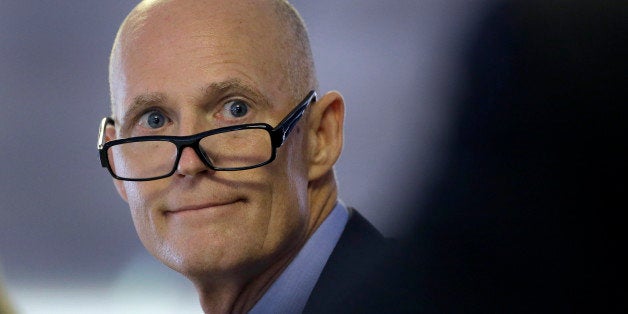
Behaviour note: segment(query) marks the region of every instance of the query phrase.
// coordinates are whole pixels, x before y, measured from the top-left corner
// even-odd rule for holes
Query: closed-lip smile
[[[215,208],[228,205],[234,204],[243,200],[238,199],[237,200],[220,202],[211,202],[202,204],[194,205],[188,205],[168,210],[164,213],[169,214],[175,214],[179,213],[196,211]]]

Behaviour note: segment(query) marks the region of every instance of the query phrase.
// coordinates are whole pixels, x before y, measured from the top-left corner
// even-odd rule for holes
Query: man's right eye
[[[158,111],[153,110],[148,112],[147,112],[140,118],[139,123],[142,126],[151,129],[157,129],[162,127],[166,124],[167,120],[167,119],[162,113]]]

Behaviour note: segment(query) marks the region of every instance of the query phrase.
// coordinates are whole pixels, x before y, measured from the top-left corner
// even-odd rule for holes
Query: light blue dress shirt
[[[308,240],[293,260],[266,292],[249,313],[255,314],[274,313],[302,313],[306,303],[326,263],[338,241],[347,223],[349,214],[342,202],[338,201],[331,213]]]

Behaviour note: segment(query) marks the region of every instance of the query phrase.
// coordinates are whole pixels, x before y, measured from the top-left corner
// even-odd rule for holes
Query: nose
[[[177,167],[177,173],[184,176],[193,176],[206,171],[209,169],[201,159],[194,149],[190,147],[185,147],[182,151]]]

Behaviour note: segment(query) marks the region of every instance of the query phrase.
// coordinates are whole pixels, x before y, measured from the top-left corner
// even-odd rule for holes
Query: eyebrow
[[[271,108],[271,103],[267,97],[255,89],[244,83],[239,79],[235,78],[223,81],[211,83],[202,90],[202,100],[207,101],[211,99],[215,99],[221,96],[226,96],[230,94],[238,94],[247,96],[257,103],[267,108]]]

